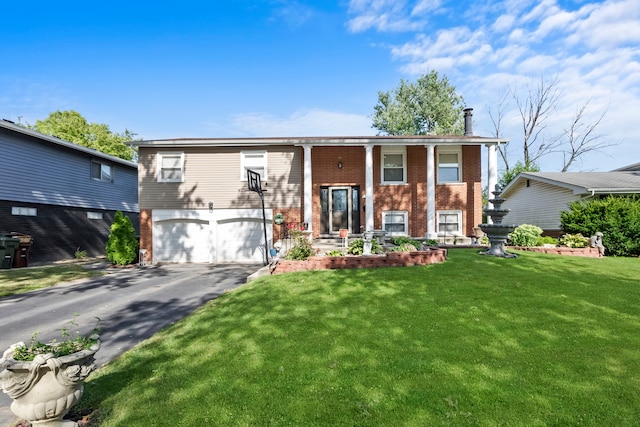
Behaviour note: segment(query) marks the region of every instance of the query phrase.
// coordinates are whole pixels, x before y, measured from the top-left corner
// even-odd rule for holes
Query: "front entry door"
[[[350,229],[351,207],[350,187],[331,187],[329,193],[329,228],[331,233],[338,233],[340,229]]]

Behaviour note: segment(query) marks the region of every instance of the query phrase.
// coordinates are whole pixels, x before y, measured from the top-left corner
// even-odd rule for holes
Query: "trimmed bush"
[[[607,255],[622,256],[640,256],[640,196],[609,196],[605,198],[574,202],[570,204],[570,210],[561,213],[561,223],[563,231],[570,234],[580,233],[584,236],[592,236],[599,231],[603,233],[603,245],[605,246]]]
[[[534,225],[528,224],[522,224],[514,229],[514,231],[508,236],[512,244],[516,246],[520,246],[529,247],[536,246],[538,241],[540,238],[543,230],[539,227]]]
[[[135,261],[138,254],[138,242],[134,228],[129,218],[123,215],[121,211],[117,211],[114,217],[114,220],[110,228],[110,233],[106,245],[106,254],[107,260],[116,265],[126,265],[131,264]]]

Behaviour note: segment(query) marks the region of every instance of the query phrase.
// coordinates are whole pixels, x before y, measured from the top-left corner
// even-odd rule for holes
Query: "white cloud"
[[[416,31],[422,29],[426,25],[425,12],[433,8],[437,8],[440,4],[440,0],[425,0],[419,1],[417,5],[410,7],[405,0],[351,0],[349,7],[349,13],[355,16],[347,22],[347,26],[350,31],[357,33],[372,29],[383,32],[399,32]]]
[[[331,111],[319,109],[311,109],[292,113],[287,117],[280,117],[265,113],[249,113],[237,115],[232,118],[229,124],[224,127],[228,137],[275,137],[308,136],[341,136],[374,135],[376,130],[371,127],[372,120],[364,115]],[[219,124],[214,128],[221,129]]]
[[[515,16],[509,14],[505,14],[498,17],[493,24],[492,28],[494,31],[499,33],[506,32],[512,29],[516,20]]]
[[[272,19],[274,21],[281,21],[287,24],[291,28],[299,28],[307,22],[311,20],[315,14],[315,10],[310,7],[302,4],[296,1],[290,1],[282,1],[280,5],[274,8]]]
[[[416,16],[421,15],[428,12],[433,13],[438,11],[442,4],[442,0],[421,0],[411,9],[411,16]]]

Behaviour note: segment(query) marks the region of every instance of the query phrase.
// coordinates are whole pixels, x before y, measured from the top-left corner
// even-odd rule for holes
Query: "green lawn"
[[[103,271],[89,270],[82,267],[82,263],[72,263],[52,266],[32,268],[0,269],[0,298],[11,295],[23,293],[38,289],[56,285],[63,282],[67,282],[80,279],[85,279],[105,274]]]
[[[499,259],[478,255],[476,250],[450,250],[447,263],[423,267],[302,272],[266,277],[221,297],[90,376],[80,408],[93,411],[94,424],[104,426],[292,425],[343,426],[624,426],[640,424],[640,260],[636,258],[593,259],[524,253],[517,259]]]

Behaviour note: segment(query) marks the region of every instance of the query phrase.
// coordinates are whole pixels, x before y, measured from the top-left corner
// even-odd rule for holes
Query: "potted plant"
[[[22,342],[13,345],[5,351],[0,361],[0,385],[4,392],[12,398],[11,411],[17,416],[40,426],[63,427],[77,426],[75,422],[62,420],[68,411],[79,401],[83,393],[83,382],[95,368],[94,356],[101,346],[97,328],[88,336],[71,337],[67,329],[62,328],[63,341],[54,341],[44,344],[37,340],[37,333],[33,336],[30,345],[26,345]]]

